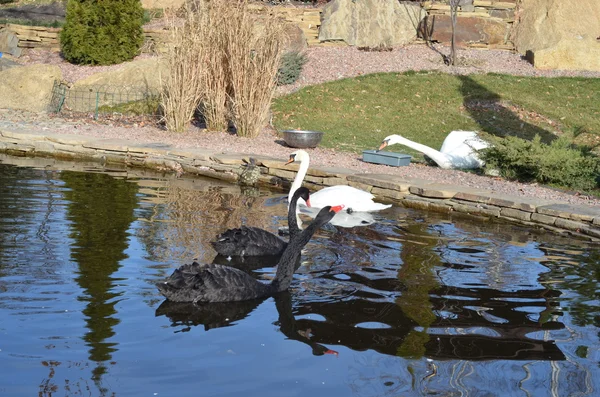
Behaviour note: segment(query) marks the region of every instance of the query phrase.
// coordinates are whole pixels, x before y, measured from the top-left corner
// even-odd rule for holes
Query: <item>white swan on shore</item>
[[[390,135],[385,138],[378,150],[394,144],[400,144],[406,146],[422,153],[428,157],[437,164],[440,168],[447,169],[473,169],[483,167],[485,163],[477,156],[477,150],[483,149],[489,147],[489,143],[482,140],[476,133],[478,132],[457,130],[450,132],[444,141],[439,151],[422,144],[412,141],[399,135]]]
[[[311,194],[310,199],[311,209],[316,210],[335,203],[334,205],[345,205],[345,211],[349,213],[356,212],[362,212],[379,211],[391,207],[391,205],[382,204],[373,201],[374,195],[366,191],[362,190],[346,185],[337,185],[324,188],[316,192]],[[294,193],[302,184],[308,170],[310,161],[308,153],[303,150],[297,150],[291,154],[286,164],[292,163],[296,161],[300,162],[300,167],[291,187],[288,198],[292,197]],[[306,207],[305,201],[301,199],[298,202],[299,208]]]

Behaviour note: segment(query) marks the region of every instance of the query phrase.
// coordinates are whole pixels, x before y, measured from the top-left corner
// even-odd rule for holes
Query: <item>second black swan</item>
[[[216,241],[210,242],[217,253],[225,257],[262,256],[279,256],[289,244],[272,233],[260,228],[243,226],[239,228],[229,229],[219,235]],[[296,210],[298,200],[302,198],[305,202],[309,203],[309,190],[304,187],[300,187],[294,194],[291,199],[288,211],[288,223],[290,234],[290,239],[296,234],[301,231],[297,225]]]
[[[270,284],[262,283],[245,272],[236,268],[221,265],[192,263],[183,265],[174,271],[165,281],[156,284],[161,294],[169,300],[177,302],[217,302],[240,301],[269,296],[287,289],[291,284],[297,260],[301,254],[302,248],[306,245],[317,230],[331,219],[344,206],[327,206],[322,209],[310,225],[303,231],[292,238],[283,253],[278,263],[275,277]]]

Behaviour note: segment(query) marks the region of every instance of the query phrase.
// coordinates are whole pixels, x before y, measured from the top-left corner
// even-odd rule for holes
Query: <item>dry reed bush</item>
[[[201,64],[204,69],[202,84],[203,91],[199,109],[203,116],[208,131],[226,131],[228,127],[228,91],[230,84],[226,35],[223,30],[230,13],[231,8],[228,1],[208,1],[200,0],[195,3],[195,12],[200,14],[198,30],[202,37],[198,51],[202,59]]]
[[[165,21],[171,32],[169,45],[165,56],[169,71],[167,76],[160,75],[160,79],[162,88],[161,95],[163,118],[166,128],[170,131],[183,132],[192,120],[201,98],[202,94],[203,73],[204,69],[198,66],[202,61],[202,54],[197,50],[202,46],[201,14],[192,12],[190,4],[186,4],[186,11],[182,20],[173,13],[165,13]]]
[[[237,135],[247,137],[257,137],[267,121],[270,104],[276,85],[276,77],[280,61],[284,37],[283,22],[275,16],[267,16],[258,23],[256,16],[249,11],[247,2],[243,0],[236,0],[227,2],[229,6],[227,22],[223,25],[227,40],[227,49],[229,60],[229,70],[231,82],[231,95],[230,102],[233,122],[237,131]]]
[[[283,21],[274,16],[267,16],[259,21],[257,16],[249,11],[247,0],[228,0],[218,1],[196,0],[188,3],[178,16],[165,14],[171,31],[171,44],[166,55],[171,72],[163,83],[163,98],[164,119],[167,129],[173,131],[183,131],[192,120],[197,108],[202,113],[208,130],[217,131],[227,130],[229,118],[233,122],[239,136],[256,137],[267,122],[269,108],[276,85],[276,79],[284,38]]]

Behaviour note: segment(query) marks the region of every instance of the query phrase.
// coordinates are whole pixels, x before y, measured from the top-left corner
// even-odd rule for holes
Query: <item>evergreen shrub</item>
[[[63,55],[69,62],[77,64],[104,65],[115,64],[130,60],[138,54],[144,39],[142,28],[144,12],[140,0],[68,0],[66,11],[66,21],[61,33],[60,41]]]
[[[589,191],[598,188],[600,171],[600,158],[585,148],[575,146],[565,137],[560,137],[549,144],[542,143],[540,137],[536,136],[532,141],[510,136],[505,138],[496,140],[491,147],[480,151],[480,156],[486,163],[486,168],[498,170],[501,176],[511,180],[517,180],[523,182],[535,182],[585,191]]]

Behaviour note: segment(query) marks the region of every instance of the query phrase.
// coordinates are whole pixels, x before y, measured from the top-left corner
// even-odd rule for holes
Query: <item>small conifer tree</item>
[[[60,39],[63,56],[70,62],[78,64],[105,65],[114,64],[129,60],[138,54],[139,49],[143,42],[143,10],[140,0],[68,0],[66,11],[66,23],[62,30]]]

